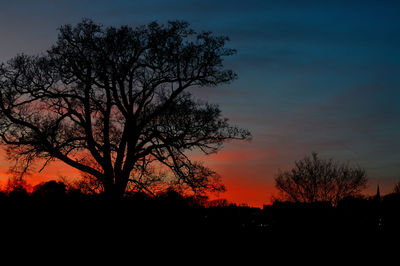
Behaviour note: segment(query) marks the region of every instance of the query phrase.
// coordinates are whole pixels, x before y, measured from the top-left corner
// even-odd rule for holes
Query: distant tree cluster
[[[307,156],[301,160],[295,162],[295,166],[291,170],[280,172],[275,179],[275,186],[281,193],[282,199],[287,201],[311,203],[316,202],[328,202],[335,205],[342,199],[349,197],[358,195],[367,185],[367,177],[364,169],[351,167],[346,164],[337,163],[331,159],[323,159],[319,158],[317,153],[312,153],[311,157]]]
[[[105,198],[102,196],[104,192],[99,186],[98,182],[94,182],[95,179],[89,179],[84,178],[71,183],[66,180],[52,180],[40,183],[34,186],[29,185],[24,179],[18,178],[10,178],[6,186],[0,191],[0,199],[17,200],[37,200],[56,201],[61,200],[65,201],[72,200],[97,200],[101,201]],[[153,201],[167,202],[180,205],[208,207],[226,207],[236,205],[229,202],[225,199],[210,200],[208,196],[199,194],[195,195],[191,193],[186,193],[177,187],[170,186],[150,193],[142,190],[136,190],[132,189],[125,194],[124,199],[128,201],[140,202]]]

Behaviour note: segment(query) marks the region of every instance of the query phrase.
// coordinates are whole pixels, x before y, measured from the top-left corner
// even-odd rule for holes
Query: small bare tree
[[[398,182],[397,182],[395,186],[394,185],[393,193],[398,194],[400,194],[400,181]]]
[[[275,186],[281,193],[282,199],[295,202],[300,202],[311,203],[320,201],[329,202],[334,205],[340,200],[349,196],[354,196],[360,193],[367,185],[367,179],[365,171],[360,168],[353,168],[346,164],[342,164],[335,162],[331,159],[320,159],[316,153],[312,153],[311,157],[307,156],[301,160],[295,162],[295,167],[290,170],[278,173],[275,179]]]

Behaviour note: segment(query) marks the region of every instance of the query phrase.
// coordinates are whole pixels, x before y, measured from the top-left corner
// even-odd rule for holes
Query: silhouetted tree
[[[166,203],[168,203],[172,205],[187,205],[187,202],[184,196],[180,193],[172,188],[169,188],[162,192],[161,192],[157,195],[157,199]]]
[[[32,194],[37,197],[47,199],[61,199],[65,198],[67,189],[66,190],[66,186],[64,183],[55,181],[56,180],[52,180],[40,184],[34,187],[33,190]]]
[[[394,185],[393,193],[398,194],[400,194],[400,181],[398,182],[397,182],[395,186]]]
[[[104,187],[102,182],[98,179],[90,174],[84,173],[81,179],[77,180],[70,185],[71,189],[77,190],[86,195],[98,195],[104,193]]]
[[[275,187],[281,192],[284,199],[289,201],[310,203],[314,202],[323,201],[329,202],[335,205],[340,200],[346,197],[354,196],[361,192],[366,186],[367,182],[366,172],[360,168],[353,168],[345,164],[340,164],[330,159],[320,159],[316,153],[312,153],[311,157],[307,156],[301,160],[295,162],[295,167],[290,170],[278,173],[275,179]]]
[[[187,89],[192,88],[212,87],[232,81],[236,76],[232,71],[223,69],[223,57],[232,55],[235,51],[225,47],[226,37],[213,36],[210,32],[195,33],[185,22],[175,21],[162,26],[155,22],[135,28],[127,26],[106,28],[89,20],[84,20],[75,26],[67,25],[61,27],[57,43],[42,56],[19,55],[0,67],[0,139],[7,145],[10,157],[17,159],[23,168],[30,165],[36,158],[48,161],[59,160],[92,176],[101,183],[106,194],[113,198],[122,197],[131,178],[142,174],[146,167],[157,163],[171,170],[177,183],[186,185],[195,191],[204,190],[222,190],[223,188],[214,172],[189,158],[187,152],[196,149],[208,154],[218,151],[226,140],[250,138],[248,131],[228,124],[228,120],[222,117],[218,106],[194,99]]]
[[[230,204],[227,199],[214,199],[216,200],[212,200],[208,202],[207,207],[228,207]]]
[[[28,190],[29,186],[26,181],[26,180],[21,177],[14,177],[8,179],[7,184],[5,190],[6,194],[12,199],[24,199],[28,197],[29,195]]]

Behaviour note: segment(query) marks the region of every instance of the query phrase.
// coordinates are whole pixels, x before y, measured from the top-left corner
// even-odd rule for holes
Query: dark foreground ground
[[[3,258],[13,257],[13,264],[19,265],[22,258],[39,261],[50,260],[52,265],[68,264],[77,265],[86,264],[90,265],[152,264],[157,261],[164,264],[177,263],[185,265],[200,264],[219,264],[226,265],[231,262],[239,263],[239,258],[245,258],[244,265],[250,265],[269,262],[277,259],[282,263],[286,261],[306,262],[315,261],[319,266],[335,261],[343,264],[350,256],[360,264],[360,260],[369,260],[371,256],[381,256],[381,250],[388,251],[387,247],[394,249],[391,253],[397,256],[400,245],[400,195],[391,195],[379,200],[351,199],[341,202],[336,208],[324,203],[309,204],[277,203],[263,208],[252,208],[233,205],[214,207],[207,207],[189,202],[182,197],[173,194],[155,199],[145,198],[130,199],[113,202],[87,197],[56,197],[28,196],[0,199],[0,243],[3,247],[0,252]]]
[[[136,201],[126,200],[115,202],[109,202],[102,200],[4,200],[0,201],[0,226],[3,237],[38,239],[45,237],[70,241],[93,241],[107,238],[124,239],[138,239],[140,235],[146,238],[162,237],[166,241],[170,238],[179,237],[183,239],[194,239],[204,238],[221,241],[234,238],[250,237],[257,240],[269,242],[279,239],[288,239],[288,245],[293,238],[298,240],[323,239],[350,241],[361,239],[396,238],[400,235],[400,196],[394,196],[380,202],[363,200],[351,200],[342,203],[335,208],[323,203],[308,204],[276,203],[263,209],[237,206],[211,207],[192,206],[183,201],[179,202],[165,200],[151,201]]]

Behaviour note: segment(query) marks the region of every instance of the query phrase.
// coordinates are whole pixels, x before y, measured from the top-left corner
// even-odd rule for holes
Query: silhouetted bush
[[[10,192],[9,190],[8,195],[9,199],[16,200],[25,200],[29,198],[29,194],[26,188],[24,187],[14,187]]]
[[[35,186],[33,191],[32,196],[36,198],[53,200],[56,199],[66,199],[66,190],[67,192],[66,185],[63,183],[52,180],[47,182],[39,184],[40,185]]]

